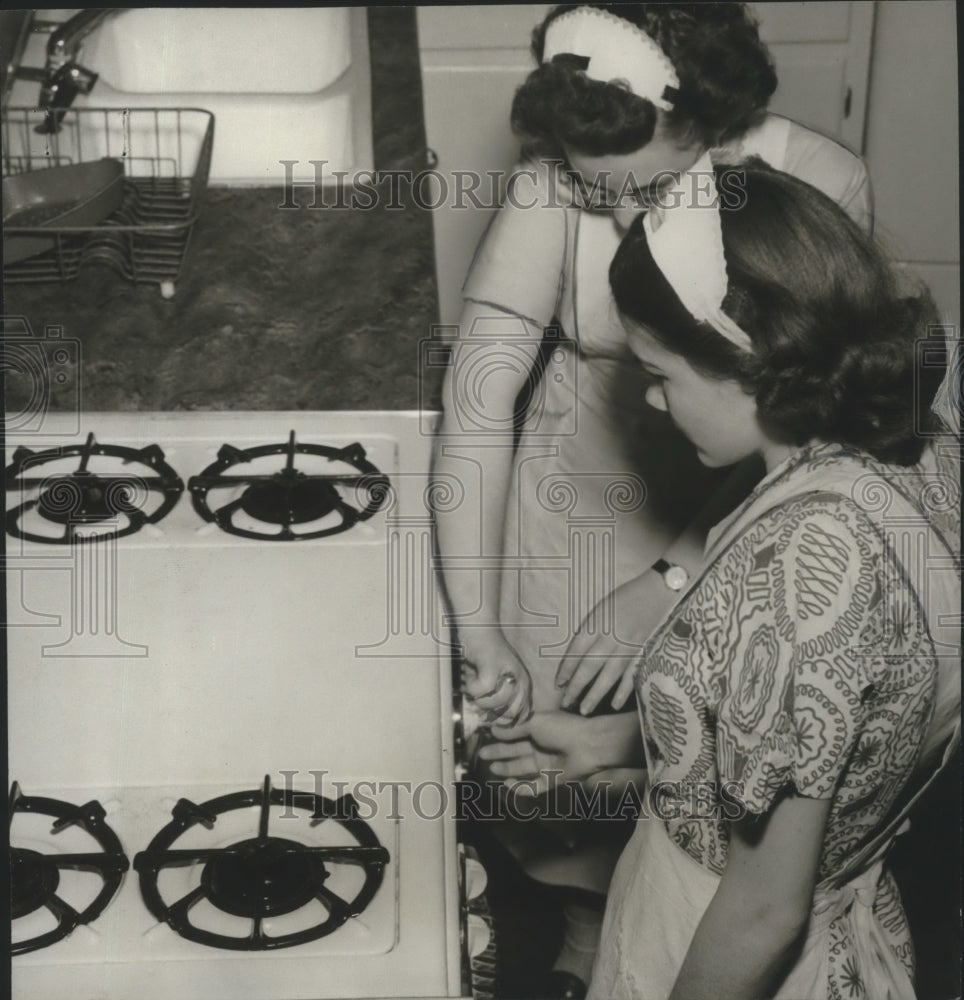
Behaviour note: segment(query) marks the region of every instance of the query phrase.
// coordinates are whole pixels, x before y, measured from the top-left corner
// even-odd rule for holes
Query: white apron
[[[652,819],[640,821],[615,870],[613,884],[626,884],[617,905],[608,909],[589,1000],[665,1000],[670,995],[695,931],[720,882],[720,877],[702,867],[671,840],[662,822]],[[810,922],[800,956],[773,996],[773,1000],[826,1000],[828,985],[831,923],[838,917],[848,913],[866,996],[875,1000],[914,1000],[915,992],[905,968],[890,949],[873,907],[884,863],[880,860],[839,888],[825,882],[816,888]],[[622,907],[638,898],[649,902],[631,923],[634,928],[633,941],[622,940]]]

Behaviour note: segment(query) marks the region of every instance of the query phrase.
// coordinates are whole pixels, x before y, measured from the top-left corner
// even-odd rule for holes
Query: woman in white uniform
[[[516,94],[511,117],[525,156],[476,254],[464,291],[465,308],[443,393],[445,410],[434,467],[440,480],[458,479],[468,496],[437,519],[445,585],[468,666],[466,689],[480,707],[505,721],[561,704],[556,671],[570,640],[596,602],[655,562],[691,519],[714,477],[707,476],[670,424],[642,404],[640,379],[612,306],[606,273],[625,226],[678,171],[688,169],[708,147],[723,147],[728,159],[752,154],[823,189],[865,227],[871,219],[869,185],[862,161],[839,144],[784,118],[763,113],[776,82],[769,57],[743,4],[588,5],[555,9],[536,31],[532,48],[540,65]],[[520,398],[535,379],[519,434],[512,424]]]

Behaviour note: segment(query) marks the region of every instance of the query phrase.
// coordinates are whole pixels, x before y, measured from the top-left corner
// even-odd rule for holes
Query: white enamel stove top
[[[454,834],[451,673],[431,569],[431,519],[426,501],[432,421],[416,413],[292,413],[92,414],[46,418],[43,437],[8,438],[7,466],[17,447],[81,449],[92,433],[97,446],[158,447],[186,488],[163,518],[125,536],[129,515],[149,517],[166,496],[151,483],[159,458],[136,470],[143,484],[128,484],[115,521],[117,536],[59,546],[31,539],[35,531],[65,531],[56,506],[77,511],[77,495],[43,500],[54,527],[17,522],[21,538],[7,533],[10,773],[26,798],[49,797],[81,806],[98,801],[131,866],[100,916],[49,947],[14,956],[15,998],[223,1000],[397,996],[458,996],[461,982],[457,845]],[[291,532],[318,531],[320,536],[277,542],[230,535],[195,511],[188,483],[232,449],[285,445],[293,431],[296,443],[339,451],[356,445],[389,484],[341,484],[337,495],[365,517],[344,533],[322,534],[345,517],[338,505],[319,522],[294,519]],[[275,882],[289,882],[297,903],[303,874],[324,857],[326,890],[294,910],[289,900],[254,923],[236,913],[239,890],[219,888],[238,860],[211,863],[206,851],[265,835],[314,849],[301,868],[272,868],[276,846],[253,852]],[[187,940],[151,911],[141,891],[135,861],[165,826],[215,798],[240,793],[251,800],[212,819],[194,822],[168,849],[185,852],[179,865],[161,865],[159,894],[201,927],[201,940]],[[66,854],[100,850],[80,824],[50,835],[51,818],[18,811],[10,835],[14,847]],[[206,944],[206,932],[283,941],[334,914],[332,933],[283,947],[252,951]],[[330,817],[319,822],[284,798],[261,805],[266,775],[273,795],[334,802],[349,792],[358,806],[345,825]],[[262,496],[240,504],[242,487],[230,483],[209,507],[230,507],[242,531],[262,530]],[[100,875],[64,868],[56,894],[81,912],[99,890]],[[31,938],[58,921],[44,906],[15,921],[14,942]],[[353,472],[336,458],[298,453],[299,469],[320,476]],[[229,468],[231,476],[248,464],[267,477],[290,457],[281,452]],[[92,456],[87,471],[121,475],[135,470],[106,456]],[[46,487],[10,490],[6,509],[37,502]],[[372,898],[357,915],[341,911],[358,894]],[[105,528],[97,519],[71,528],[77,535]],[[365,863],[341,863],[343,847]],[[78,468],[72,452],[61,469]]]

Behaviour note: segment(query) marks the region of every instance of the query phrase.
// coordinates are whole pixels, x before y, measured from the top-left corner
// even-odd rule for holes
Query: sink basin
[[[78,97],[74,106],[109,109],[156,107],[203,108],[215,114],[215,140],[209,182],[227,185],[282,185],[289,174],[296,181],[314,182],[315,170],[309,160],[325,160],[325,179],[336,170],[350,174],[373,168],[367,15],[364,7],[248,8],[145,8],[118,10],[85,38],[76,60],[99,77],[90,94]],[[27,106],[37,103],[37,84],[18,80],[11,102]],[[25,65],[43,65],[43,37],[34,36],[24,57]],[[293,170],[281,161],[296,161]]]
[[[122,10],[104,22],[84,48],[84,60],[96,69],[101,82],[118,91],[142,94],[315,94],[333,84],[351,64],[350,7],[252,9],[240,8],[147,8]]]

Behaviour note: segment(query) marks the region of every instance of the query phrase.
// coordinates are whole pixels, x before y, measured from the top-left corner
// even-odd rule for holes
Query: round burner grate
[[[261,789],[222,796],[199,805],[181,798],[172,811],[173,818],[134,859],[143,900],[152,914],[186,939],[219,948],[252,951],[291,947],[327,936],[364,910],[380,888],[389,855],[369,825],[357,817],[357,807],[349,795],[334,802],[316,794],[273,789],[267,776]],[[283,805],[286,810],[309,810],[313,823],[336,823],[351,843],[314,845],[269,835],[270,807]],[[221,815],[258,806],[258,834],[223,847],[177,847],[181,835],[199,825],[213,829]],[[251,920],[248,936],[228,936],[192,921],[192,910],[204,901],[230,915]],[[203,865],[198,885],[176,900],[165,901],[159,888],[159,875],[167,868],[193,865]],[[269,933],[263,922],[271,917],[292,913],[318,901],[324,917],[304,929],[276,935]],[[343,899],[325,884],[336,866],[351,865],[362,871],[363,883],[351,899]]]
[[[342,532],[371,517],[385,502],[389,493],[389,481],[366,457],[364,449],[357,443],[341,448],[298,443],[293,430],[285,444],[262,446],[242,450],[226,444],[219,451],[218,460],[187,482],[195,509],[204,520],[215,523],[227,533],[246,538],[273,541],[295,541],[328,536]],[[297,468],[298,458],[320,458],[349,468],[344,471],[306,473]],[[276,456],[284,456],[284,466],[274,471],[255,471],[265,460]],[[214,501],[215,496],[226,491],[230,498],[219,506]],[[254,525],[244,523],[242,514],[255,521]]]
[[[12,826],[18,813],[32,813],[53,817],[52,836],[72,825],[79,826],[97,842],[103,852],[67,853],[46,853],[10,846],[12,916],[17,919],[45,907],[58,921],[54,929],[30,939],[12,942],[11,953],[17,955],[32,952],[66,938],[78,925],[90,923],[100,915],[118,890],[129,862],[116,835],[105,822],[105,812],[100,803],[93,801],[81,806],[49,798],[23,795],[15,781],[10,792],[9,812]],[[93,901],[80,912],[57,895],[62,870],[90,871],[97,874],[104,883]]]
[[[251,517],[270,525],[304,524],[324,518],[338,508],[341,499],[336,488],[329,482],[304,479],[282,473],[277,480],[253,484],[246,489],[242,497],[241,509]]]
[[[28,849],[11,848],[11,911],[14,918],[22,917],[39,909],[54,896],[59,885],[60,875],[55,865],[40,852]]]
[[[5,486],[8,493],[19,492],[22,501],[6,511],[6,530],[13,537],[46,544],[89,543],[133,534],[145,524],[158,522],[171,511],[184,489],[183,481],[165,460],[163,451],[155,444],[141,449],[95,443],[94,434],[89,434],[83,445],[52,448],[37,453],[25,447],[18,448],[5,472]],[[78,531],[96,525],[109,525],[113,521],[115,525],[99,533]],[[106,461],[112,467],[110,471],[89,469],[90,463]],[[67,471],[60,467],[64,460],[77,458],[77,468]],[[41,529],[52,526],[56,531],[47,534]]]
[[[201,880],[210,901],[218,908],[232,915],[254,919],[259,915],[270,916],[291,913],[307,904],[317,896],[319,888],[328,876],[323,859],[303,852],[304,845],[294,841],[271,837],[264,840],[254,839],[237,843],[231,852],[211,858],[204,867]]]

